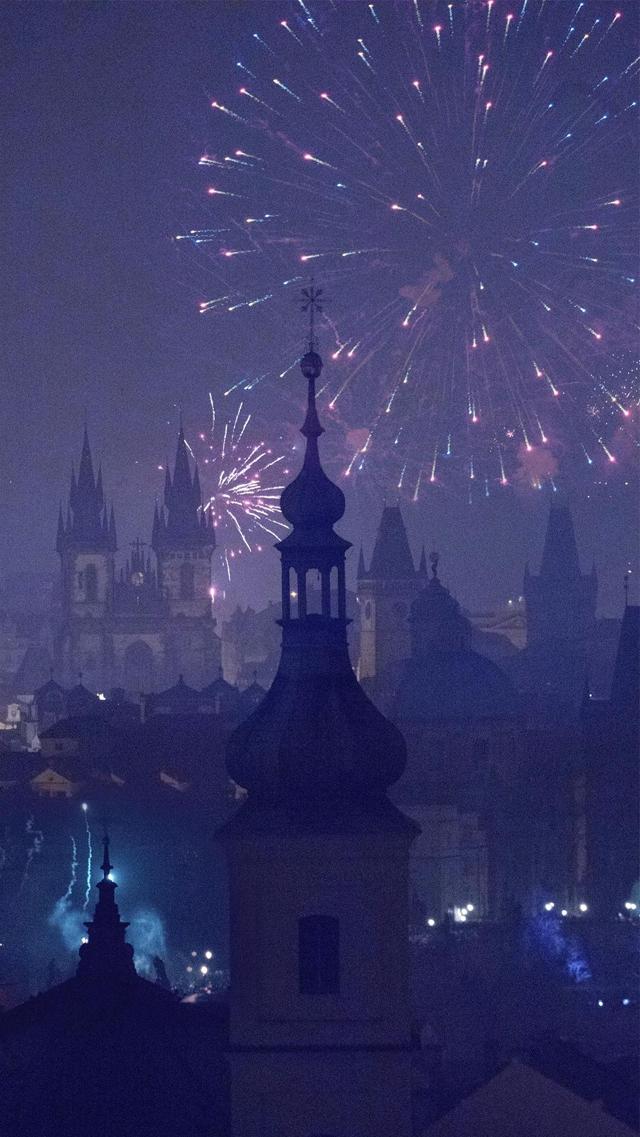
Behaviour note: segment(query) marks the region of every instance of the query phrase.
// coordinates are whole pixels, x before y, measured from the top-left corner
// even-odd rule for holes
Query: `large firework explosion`
[[[637,390],[613,379],[609,353],[634,342],[637,49],[634,42],[634,13],[589,0],[574,4],[545,0],[469,0],[465,3],[297,3],[255,6],[256,28],[237,48],[211,94],[211,144],[201,158],[202,222],[179,237],[191,251],[194,273],[205,269],[217,287],[198,301],[204,318],[237,322],[238,335],[280,332],[281,358],[237,387],[271,394],[288,382],[301,348],[292,293],[315,272],[329,297],[324,318],[325,408],[346,423],[343,473],[375,479],[417,500],[429,483],[461,481],[488,490],[514,479],[537,486],[577,459],[587,471],[616,463],[615,440],[630,430]]]

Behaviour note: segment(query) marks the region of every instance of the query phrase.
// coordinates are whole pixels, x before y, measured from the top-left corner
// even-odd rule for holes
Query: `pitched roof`
[[[422,1137],[529,1137],[632,1137],[632,1129],[603,1111],[599,1105],[590,1103],[526,1065],[513,1062],[427,1129]]]
[[[374,546],[372,557],[367,576],[376,579],[413,579],[416,574],[406,530],[399,506],[384,506]]]

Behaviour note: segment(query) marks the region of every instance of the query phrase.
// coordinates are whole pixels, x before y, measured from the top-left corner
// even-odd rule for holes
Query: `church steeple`
[[[102,879],[97,884],[99,896],[92,921],[86,923],[88,938],[79,950],[80,959],[77,971],[78,978],[105,981],[132,981],[138,977],[133,962],[133,947],[125,941],[125,933],[129,923],[121,921],[115,898],[116,883],[111,878],[112,867],[109,852],[109,836],[105,834],[103,845]]]
[[[580,565],[571,510],[566,500],[553,498],[549,511],[540,571],[537,576],[531,573],[527,564],[525,569],[523,589],[526,607],[528,645],[548,641],[571,641],[584,644],[594,631],[598,583],[594,567],[588,575],[582,575]]]
[[[178,544],[190,547],[204,545],[215,547],[215,535],[211,524],[204,520],[201,509],[202,497],[197,464],[192,477],[188,449],[181,419],[179,428],[173,477],[170,472],[168,463],[165,470],[164,509],[155,508],[154,513],[152,543],[155,549]]]
[[[307,444],[301,471],[281,495],[281,509],[293,529],[278,545],[282,562],[282,650],[278,671],[271,688],[227,743],[227,768],[234,782],[247,790],[247,799],[218,832],[229,859],[231,964],[230,1041],[233,1133],[351,1133],[355,1120],[366,1117],[367,1133],[411,1137],[411,1046],[407,933],[409,848],[418,828],[391,803],[385,792],[404,770],[406,751],[401,734],[368,699],[352,671],[348,654],[344,557],[350,544],[332,528],[345,512],[344,495],[322,469],[318,445],[322,430],[317,411],[315,386],[322,369],[312,332],[310,348],[300,363],[309,390],[302,432]],[[306,294],[314,312],[318,295],[312,287]],[[307,586],[319,576],[320,592]]]
[[[79,548],[90,551],[115,551],[115,520],[109,518],[106,511],[101,467],[96,480],[94,473],[92,455],[86,426],[85,425],[79,471],[77,477],[72,463],[67,524],[59,515],[56,543],[57,551],[61,554],[68,548]]]
[[[540,572],[541,579],[571,581],[580,579],[580,567],[572,515],[568,504],[562,500],[556,503],[552,500],[548,520]]]
[[[405,745],[398,731],[378,712],[359,685],[350,665],[347,646],[345,554],[351,544],[335,532],[333,526],[344,515],[345,495],[327,476],[320,461],[318,440],[323,431],[316,408],[316,382],[322,370],[322,360],[315,350],[309,350],[301,360],[301,370],[307,381],[307,410],[301,432],[307,441],[301,473],[281,492],[281,510],[293,529],[277,546],[281,554],[282,592],[282,653],[278,673],[263,702],[230,738],[227,763],[231,778],[249,791],[249,805],[298,801],[308,809],[311,803],[331,799],[341,811],[350,799],[384,798],[386,788],[398,779],[405,765]],[[311,612],[308,585],[312,574],[320,577],[320,610]],[[313,286],[308,292],[312,304],[318,300]]]

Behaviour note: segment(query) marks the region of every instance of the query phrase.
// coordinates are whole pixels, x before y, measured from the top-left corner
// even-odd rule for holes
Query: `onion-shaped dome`
[[[406,747],[400,731],[376,709],[363,691],[351,669],[346,649],[328,650],[319,617],[308,617],[306,632],[307,651],[285,650],[273,685],[254,712],[235,731],[227,744],[227,767],[231,778],[249,792],[252,801],[271,804],[332,798],[364,798],[381,794],[402,775],[406,761]],[[318,643],[314,644],[313,625],[318,621]],[[319,652],[324,651],[324,666],[317,667]]]

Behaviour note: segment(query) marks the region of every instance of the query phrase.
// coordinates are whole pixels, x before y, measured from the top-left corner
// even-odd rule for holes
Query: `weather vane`
[[[309,287],[302,289],[302,296],[303,302],[300,309],[304,312],[309,312],[309,352],[315,352],[315,314],[322,312],[322,304],[319,302],[323,292],[322,288],[317,288],[312,277]]]

